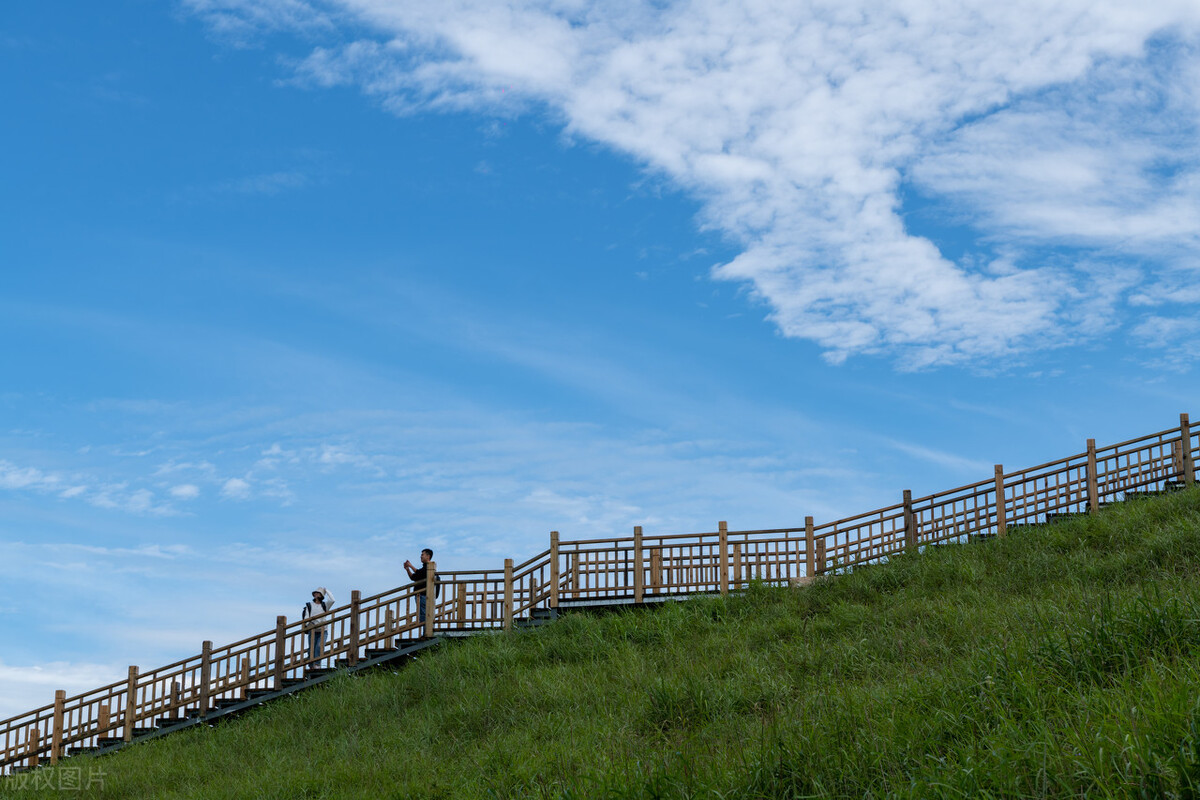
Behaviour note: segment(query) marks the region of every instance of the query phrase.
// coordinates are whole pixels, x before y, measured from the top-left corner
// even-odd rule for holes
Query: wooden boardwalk
[[[931,545],[1004,535],[1010,527],[1045,523],[1130,498],[1190,486],[1194,481],[1198,439],[1185,413],[1176,427],[1100,448],[1090,439],[1082,453],[1010,473],[997,464],[993,475],[973,484],[917,498],[904,490],[900,503],[820,525],[807,516],[802,526],[756,531],[729,531],[724,521],[712,532],[648,535],[636,526],[631,536],[565,541],[552,531],[548,549],[519,564],[508,558],[502,570],[438,572],[440,595],[431,580],[424,591],[429,614],[423,623],[418,620],[419,594],[409,585],[366,597],[354,590],[349,604],[331,610],[325,618],[328,633],[322,660],[309,657],[304,622],[277,617],[275,628],[218,648],[205,641],[197,655],[147,671],[131,665],[126,678],[76,696],[58,691],[52,703],[0,722],[0,774],[51,763],[81,752],[101,752],[214,720],[324,682],[336,671],[323,665],[328,661],[351,672],[404,659],[445,639],[544,623],[568,608],[652,603],[699,594],[728,594],[755,580],[784,586]]]

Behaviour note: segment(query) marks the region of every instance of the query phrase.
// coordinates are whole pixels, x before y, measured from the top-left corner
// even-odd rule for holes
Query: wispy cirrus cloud
[[[960,127],[927,149],[911,171],[914,182],[937,195],[946,197],[984,229],[1017,247],[1053,243],[1094,248],[1115,256],[1127,255],[1194,272],[1200,261],[1193,255],[1200,241],[1200,103],[1200,66],[1195,43],[1167,39],[1148,43],[1148,53],[1100,59],[1083,80],[1014,100],[1006,107]],[[1128,280],[1136,284],[1142,276],[1134,274]]]
[[[6,460],[0,460],[0,490],[23,491],[39,493],[55,493],[61,500],[80,500],[98,508],[117,510],[140,515],[167,516],[178,513],[169,503],[161,501],[153,490],[144,487],[132,488],[127,482],[105,483],[81,474],[68,475],[45,471],[36,467],[20,466]]]
[[[241,45],[250,44],[262,29],[331,30],[334,23],[329,15],[314,5],[303,0],[262,0],[249,5],[238,0],[183,0],[182,6],[206,21],[214,32],[226,40]]]
[[[307,186],[310,182],[309,176],[302,172],[294,171],[277,171],[269,173],[264,173],[219,183],[214,187],[214,191],[248,195],[263,195],[272,196],[288,190],[298,189]]]
[[[1181,317],[1150,315],[1134,328],[1133,335],[1146,345],[1157,349],[1162,353],[1158,357],[1158,366],[1175,371],[1183,371],[1200,358],[1200,320],[1193,316]]]
[[[39,469],[31,467],[22,467],[7,461],[0,460],[0,488],[9,489],[32,489],[51,490],[59,487],[62,481],[60,476],[46,473]]]
[[[1195,130],[1200,7],[1186,0],[1140,3],[1130,0],[945,4],[918,0],[890,4],[705,0],[671,3],[458,0],[435,4],[403,0],[335,0],[311,4],[226,0],[201,4],[212,24],[312,28],[314,18],[354,38],[320,43],[294,65],[296,78],[315,86],[356,85],[396,113],[465,108],[487,113],[528,108],[549,109],[569,135],[595,140],[633,157],[704,199],[702,223],[739,241],[744,252],[713,270],[713,277],[746,283],[783,334],[814,340],[833,363],[864,352],[886,355],[911,368],[1005,356],[1097,336],[1112,327],[1097,323],[1131,311],[1126,297],[1193,280],[1180,256],[1193,246],[1200,201]],[[902,192],[915,183],[974,239],[967,255],[951,256],[908,226]]]
[[[883,439],[885,444],[907,455],[953,470],[966,474],[974,473],[985,478],[992,465],[977,459],[966,458],[960,455],[894,439]]]
[[[234,178],[229,178],[205,184],[182,187],[170,195],[171,202],[187,203],[208,202],[220,199],[227,200],[231,197],[254,198],[272,198],[282,194],[299,191],[318,182],[310,172],[298,169],[283,169],[274,171],[258,173]]]
[[[64,689],[71,695],[90,690],[113,681],[115,676],[120,674],[121,667],[117,664],[71,663],[62,661],[37,664],[9,664],[0,660],[0,719],[23,713],[43,704],[54,702],[54,692],[59,689]]]

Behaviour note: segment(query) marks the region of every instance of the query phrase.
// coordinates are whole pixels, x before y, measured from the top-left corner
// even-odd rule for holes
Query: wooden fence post
[[[431,561],[427,563],[425,594],[426,602],[426,614],[424,626],[424,637],[432,638],[434,631],[434,623],[436,615],[436,585],[437,567],[436,562]]]
[[[283,689],[285,670],[287,616],[277,616],[275,639],[275,654],[273,674],[273,690],[278,691]]]
[[[64,710],[66,691],[59,689],[55,693],[52,737],[50,759],[52,765],[57,763],[61,757],[62,753],[64,733]]]
[[[394,647],[395,616],[393,609],[389,607],[385,611],[385,627],[384,648],[390,648]]]
[[[550,561],[549,566],[551,587],[549,604],[552,609],[557,608],[559,601],[559,533],[556,531],[551,531],[550,536]]]
[[[815,569],[816,561],[814,527],[814,518],[811,516],[805,516],[805,542],[806,576],[812,577],[816,574]]]
[[[816,566],[814,575],[822,575],[826,572],[827,563],[826,542],[824,537],[815,540],[815,554]]]
[[[728,559],[728,540],[727,523],[720,520],[718,533],[719,539],[718,569],[719,571],[719,588],[722,595],[728,594],[729,588]]]
[[[126,742],[132,741],[134,727],[137,714],[137,685],[139,670],[137,666],[131,665],[128,670],[123,738]]]
[[[35,726],[30,726],[27,737],[27,744],[28,752],[27,765],[31,768],[39,766],[40,758],[39,752],[41,741],[41,734],[40,729]]]
[[[200,717],[203,718],[207,715],[209,708],[211,673],[211,658],[212,642],[206,639],[202,645],[200,682],[199,711]]]
[[[1099,508],[1099,501],[1095,439],[1088,438],[1087,443],[1087,503],[1089,512],[1096,512]]]
[[[912,506],[912,495],[911,490],[905,489],[903,495],[903,517],[905,536],[905,548],[907,552],[915,552],[917,548],[917,533]]]
[[[640,605],[643,601],[644,589],[644,576],[642,536],[643,532],[641,526],[634,526],[633,564],[633,578],[634,602]]]
[[[467,597],[466,584],[462,583],[455,583],[457,627],[463,630],[466,626],[467,604]]]
[[[506,558],[504,564],[504,590],[503,613],[503,630],[512,630],[513,622],[513,559]]]
[[[352,590],[351,595],[350,622],[349,641],[348,664],[352,667],[357,665],[358,661],[360,626],[359,620],[361,601],[361,590]]]
[[[1002,537],[1006,535],[1006,503],[1003,466],[997,463],[994,468],[995,482],[996,510],[996,532],[998,536]]]
[[[730,547],[732,570],[732,580],[731,587],[735,590],[741,589],[743,583],[742,574],[743,563],[742,562],[741,543],[735,543]],[[747,569],[748,574],[746,584],[753,577],[752,570]]]
[[[182,692],[180,683],[177,681],[172,681],[171,692],[170,707],[168,713],[168,717],[172,719],[178,719],[182,710]],[[101,708],[107,718],[107,708],[106,706]]]
[[[662,553],[661,546],[657,547],[652,547],[650,551],[650,587],[653,593],[662,590],[663,576]]]
[[[97,722],[97,735],[102,734],[108,731],[111,726],[111,709],[107,703],[103,703],[98,707]]]
[[[1193,485],[1194,481],[1194,467],[1191,444],[1191,435],[1189,417],[1188,413],[1180,413],[1180,426],[1183,455],[1183,474],[1185,486],[1189,487]]]
[[[240,691],[240,700],[247,700],[250,687],[250,663],[247,657],[241,658],[241,666],[239,680],[241,684]]]

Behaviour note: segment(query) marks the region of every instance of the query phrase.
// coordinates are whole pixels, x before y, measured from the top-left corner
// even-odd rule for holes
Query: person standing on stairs
[[[329,609],[333,607],[335,600],[325,587],[320,587],[312,591],[312,600],[306,603],[302,612],[303,627],[309,638],[309,657],[313,659],[320,659],[323,652],[323,644],[328,638],[328,628],[325,616]],[[319,665],[318,661],[313,665]]]
[[[411,561],[405,560],[404,567],[414,585],[414,589],[419,593],[419,622],[424,624],[426,616],[426,592],[428,569],[434,553],[431,549],[425,547],[420,554],[421,568],[415,568]],[[436,593],[440,592],[437,579],[435,566],[434,588]]]

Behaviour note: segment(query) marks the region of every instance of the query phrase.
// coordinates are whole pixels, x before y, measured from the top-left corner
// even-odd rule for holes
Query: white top
[[[302,620],[306,620],[305,630],[311,633],[321,632],[328,633],[328,624],[323,620],[327,617],[328,610],[334,608],[335,600],[329,592],[323,592],[323,605],[314,601],[310,601],[305,604],[302,614]]]

